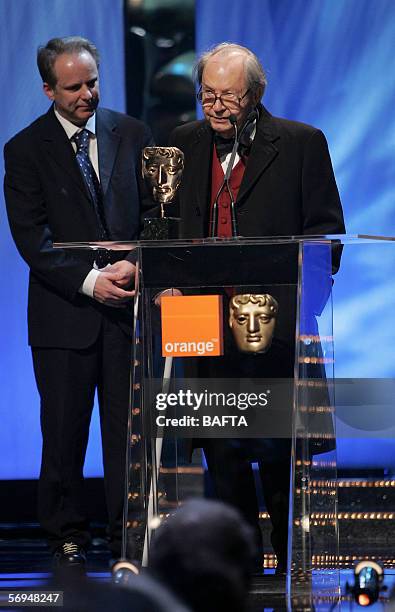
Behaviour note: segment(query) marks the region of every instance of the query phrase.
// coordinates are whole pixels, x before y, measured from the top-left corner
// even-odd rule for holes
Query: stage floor
[[[340,602],[333,588],[326,591],[325,585],[334,581],[329,567],[322,567],[323,559],[318,559],[314,567],[309,585],[308,601],[289,602],[287,607],[285,578],[274,576],[275,558],[268,544],[270,540],[270,522],[266,512],[261,512],[261,523],[263,540],[266,544],[262,576],[254,576],[251,585],[248,612],[291,610],[355,610],[359,608],[351,593],[347,591],[347,583],[352,585],[354,580],[353,569],[357,561],[368,559],[379,563],[384,569],[383,588],[376,603],[368,607],[372,610],[395,610],[395,480],[393,476],[361,475],[357,477],[349,475],[339,478],[338,500],[339,554],[337,563],[339,583]],[[8,591],[38,590],[53,586],[52,559],[42,531],[36,523],[0,523],[0,595]],[[90,584],[99,584],[111,583],[110,554],[106,546],[104,522],[92,523],[92,545],[88,552],[87,563],[87,577]],[[4,607],[0,601],[0,609]]]
[[[5,593],[12,592],[48,590],[56,585],[52,572],[52,559],[45,541],[37,525],[14,526],[1,526],[2,537],[0,541],[0,610],[5,608]],[[310,587],[310,598],[293,601],[287,605],[285,577],[274,576],[273,557],[270,553],[265,558],[265,567],[263,575],[253,577],[250,590],[248,612],[280,611],[285,610],[314,610],[318,611],[351,610],[360,608],[346,588],[347,583],[353,584],[353,567],[352,554],[348,555],[349,561],[344,560],[340,572],[340,585],[341,599],[336,601],[337,597],[323,595],[323,585],[329,570],[314,570]],[[110,555],[106,547],[103,526],[97,526],[92,545],[88,553],[86,571],[87,580],[92,583],[111,583],[110,562]],[[395,565],[390,563],[390,550],[377,550],[378,556],[384,566],[384,585],[386,589],[381,592],[378,602],[368,607],[373,611],[395,610]],[[348,563],[349,567],[343,567]],[[14,536],[9,538],[10,533]]]

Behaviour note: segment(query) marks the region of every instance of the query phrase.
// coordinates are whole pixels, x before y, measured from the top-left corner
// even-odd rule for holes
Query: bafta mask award
[[[142,157],[142,176],[155,202],[159,203],[160,207],[160,218],[148,218],[144,219],[144,226],[141,238],[149,240],[160,240],[178,238],[178,228],[180,219],[166,215],[167,208],[171,208],[174,203],[177,190],[180,184],[184,166],[184,155],[182,151],[176,147],[144,147]]]
[[[232,331],[235,343],[240,351],[246,353],[266,353],[270,348],[274,332],[278,307],[277,301],[270,294],[239,294],[232,298],[229,305],[229,325]]]

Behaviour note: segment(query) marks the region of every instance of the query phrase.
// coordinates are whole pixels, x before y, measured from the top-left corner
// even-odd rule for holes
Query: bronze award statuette
[[[246,353],[266,353],[270,348],[274,332],[278,307],[277,301],[270,294],[241,294],[233,296],[229,304],[229,323],[234,339],[239,351]]]
[[[144,219],[144,226],[141,238],[145,240],[159,240],[174,239],[178,238],[179,233],[178,229],[180,220],[179,218],[171,217],[165,215],[165,207],[170,207],[175,200],[176,192],[180,184],[184,166],[184,155],[182,151],[176,147],[157,147],[144,147],[142,155],[142,175],[148,188],[152,195],[154,201],[160,203],[160,218],[148,218]]]

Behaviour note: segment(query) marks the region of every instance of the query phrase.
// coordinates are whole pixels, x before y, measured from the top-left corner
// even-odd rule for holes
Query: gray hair
[[[265,72],[258,58],[254,53],[244,46],[228,42],[224,42],[215,46],[202,54],[198,59],[194,67],[193,76],[199,87],[201,86],[203,71],[208,61],[214,56],[218,54],[228,54],[235,51],[245,55],[245,69],[246,85],[248,89],[255,91],[261,88],[263,96],[267,83],[267,80]]]
[[[97,67],[99,66],[99,53],[96,47],[92,42],[85,38],[77,36],[69,36],[71,37],[55,38],[49,40],[47,44],[38,48],[37,55],[37,64],[43,82],[48,84],[52,88],[56,86],[57,80],[54,68],[55,61],[60,55],[65,54],[81,53],[85,51],[91,54],[96,63]]]

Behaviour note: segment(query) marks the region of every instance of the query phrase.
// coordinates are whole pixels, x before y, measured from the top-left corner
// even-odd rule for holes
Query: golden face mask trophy
[[[180,219],[174,217],[166,216],[165,212],[165,208],[170,208],[174,202],[177,190],[180,184],[184,167],[184,155],[182,151],[176,147],[144,147],[142,155],[142,175],[154,201],[160,203],[160,218],[148,218],[144,219],[144,226],[142,234],[142,239],[151,240],[161,240],[178,238],[178,231]]]
[[[275,327],[278,308],[278,303],[270,294],[240,294],[234,296],[231,300],[229,306],[229,325],[232,331],[235,343],[240,351],[246,353],[266,353],[269,349],[271,345]]]

